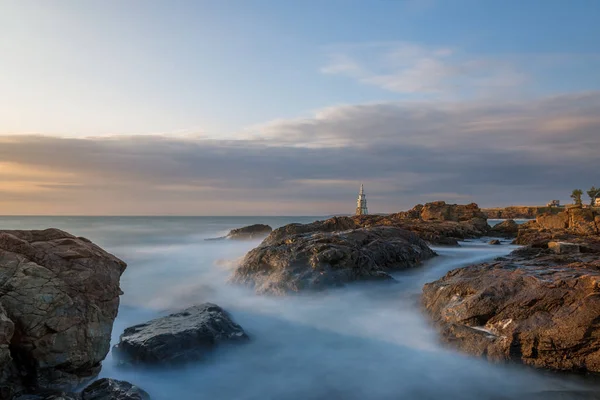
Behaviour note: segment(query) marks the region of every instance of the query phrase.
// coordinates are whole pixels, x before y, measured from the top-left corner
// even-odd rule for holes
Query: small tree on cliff
[[[574,200],[574,204],[582,205],[582,201],[581,198],[583,194],[583,191],[580,189],[577,189],[573,190],[571,195],[570,197]]]
[[[599,197],[600,197],[600,188],[595,188],[593,185],[587,192],[587,193],[590,198],[590,205],[593,206],[595,205],[595,199]]]

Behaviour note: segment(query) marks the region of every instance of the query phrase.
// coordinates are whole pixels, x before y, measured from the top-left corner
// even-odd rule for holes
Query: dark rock
[[[263,238],[267,236],[272,232],[272,228],[268,225],[260,224],[256,224],[248,226],[231,230],[226,237],[230,239],[246,240],[249,239]]]
[[[59,391],[46,391],[35,394],[24,394],[18,395],[12,398],[12,400],[81,400],[80,394],[76,393],[65,392]]]
[[[567,371],[583,371],[600,372],[600,259],[596,253],[556,254],[552,249],[527,247],[514,252],[504,259],[451,271],[441,279],[425,285],[423,289],[423,301],[426,309],[440,329],[444,341],[470,354],[485,357],[493,361],[513,361],[536,367]],[[589,247],[594,248],[593,242]]]
[[[476,204],[463,205],[449,204],[442,202],[435,202],[416,206],[409,211],[386,215],[360,215],[349,217],[335,217],[322,221],[318,221],[308,224],[290,224],[274,230],[262,244],[275,243],[288,236],[305,233],[326,232],[333,232],[378,226],[391,226],[411,231],[415,233],[424,240],[435,245],[458,245],[458,240],[480,237],[486,234],[489,229],[485,216]]]
[[[514,220],[510,219],[502,222],[492,227],[490,231],[492,235],[510,238],[517,236],[519,228],[519,224],[517,224]]]
[[[23,386],[32,389],[69,390],[96,376],[100,369],[100,363],[109,351],[112,326],[118,310],[120,290],[119,285],[120,277],[126,267],[125,263],[92,243],[56,229],[48,229],[41,231],[0,231],[0,301],[5,312],[0,312],[0,386],[17,388]],[[8,378],[14,369],[18,370],[19,378]],[[6,350],[10,345],[10,355]]]
[[[83,390],[81,394],[81,400],[150,400],[150,395],[140,388],[128,382],[104,378],[94,382]]]
[[[318,290],[355,281],[392,279],[388,272],[417,266],[424,260],[436,256],[434,252],[414,233],[399,228],[379,226],[339,232],[322,232],[291,234],[278,239],[270,236],[258,247],[249,252],[233,274],[232,281],[252,286],[260,293],[279,294],[309,290]]]
[[[488,244],[493,245],[499,245],[501,244],[500,240],[496,239],[493,239],[489,241]]]
[[[226,312],[215,304],[207,303],[191,307],[179,312],[138,325],[126,329],[120,338],[120,342],[113,347],[113,354],[124,364],[180,364],[201,359],[211,350],[221,343],[247,341],[248,337],[242,328],[232,320]]]

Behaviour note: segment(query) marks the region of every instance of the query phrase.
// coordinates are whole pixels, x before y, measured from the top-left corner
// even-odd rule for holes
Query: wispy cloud
[[[4,213],[139,214],[280,214],[284,213],[321,214],[352,211],[358,183],[365,182],[374,211],[397,211],[438,196],[455,201],[476,201],[484,205],[545,202],[550,198],[566,198],[574,186],[598,185],[597,167],[600,144],[600,91],[546,98],[527,102],[454,102],[384,103],[334,107],[322,110],[310,118],[282,120],[255,127],[256,138],[243,140],[218,140],[157,136],[74,139],[38,136],[0,136],[0,210]]]
[[[512,63],[488,57],[469,56],[454,48],[425,46],[405,42],[393,43],[375,43],[354,45],[334,46],[328,56],[328,62],[321,69],[321,73],[340,75],[355,79],[362,83],[376,86],[389,91],[408,94],[453,94],[502,88],[513,88],[523,84],[527,79],[527,75],[516,68]]]

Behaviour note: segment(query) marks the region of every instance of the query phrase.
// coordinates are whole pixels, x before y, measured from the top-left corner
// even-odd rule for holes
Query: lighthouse
[[[364,189],[363,184],[361,184],[360,189],[359,195],[358,195],[356,211],[356,215],[366,215],[368,214],[367,203],[366,197],[364,193]]]

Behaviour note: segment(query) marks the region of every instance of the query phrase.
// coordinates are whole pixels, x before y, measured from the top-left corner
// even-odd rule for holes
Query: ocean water
[[[542,372],[515,365],[497,365],[458,353],[440,345],[436,333],[420,309],[419,296],[423,284],[436,279],[452,269],[505,255],[515,248],[506,241],[500,246],[486,245],[487,238],[463,242],[459,248],[442,247],[434,249],[441,255],[418,268],[394,274],[399,284],[358,284],[321,293],[284,297],[258,296],[250,290],[226,283],[238,259],[261,241],[205,241],[205,239],[224,235],[230,229],[254,223],[265,223],[275,227],[291,222],[312,222],[317,217],[23,217],[0,217],[0,229],[41,229],[53,226],[87,238],[129,263],[120,283],[124,292],[113,332],[113,345],[126,327],[206,301],[214,302],[226,309],[252,338],[247,344],[219,348],[203,361],[179,368],[153,369],[118,367],[109,353],[100,376],[126,380],[144,388],[156,400],[185,399],[242,399],[249,400],[282,399],[479,399],[524,398],[535,392],[586,389],[592,385],[589,381],[575,377]]]

